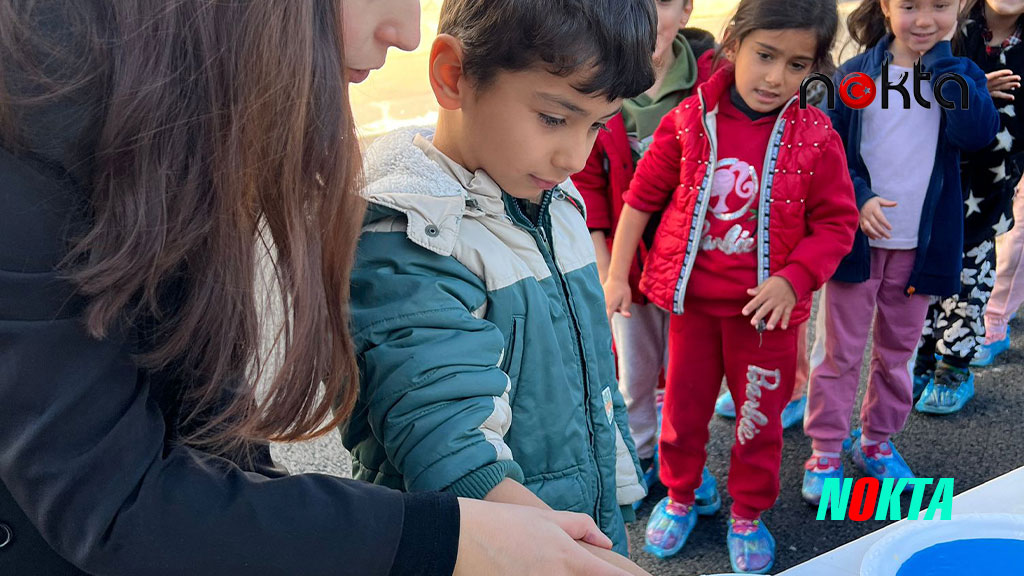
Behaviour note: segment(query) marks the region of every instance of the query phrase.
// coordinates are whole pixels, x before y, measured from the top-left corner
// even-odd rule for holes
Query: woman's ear
[[[437,102],[445,110],[455,110],[461,108],[468,89],[463,69],[463,62],[464,52],[461,42],[453,36],[445,34],[439,34],[433,43],[430,54],[429,63],[429,80]]]

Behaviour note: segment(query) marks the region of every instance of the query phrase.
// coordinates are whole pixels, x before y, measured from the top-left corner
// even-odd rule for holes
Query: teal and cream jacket
[[[379,138],[366,153],[364,196],[369,203],[351,284],[353,334],[361,373],[361,397],[343,436],[357,478],[407,491],[447,490],[466,497],[482,498],[506,477],[522,483],[554,509],[589,513],[624,555],[627,544],[621,509],[645,496],[623,400],[617,388],[610,332],[582,200],[570,181],[544,194],[536,226],[484,171],[470,173],[430,145],[431,131],[404,131]]]

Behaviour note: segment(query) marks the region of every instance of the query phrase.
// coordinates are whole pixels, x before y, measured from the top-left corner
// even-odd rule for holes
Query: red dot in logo
[[[844,104],[850,108],[859,110],[865,108],[871,104],[875,98],[876,86],[872,79],[866,73],[856,72],[848,75],[843,79],[839,87],[839,95]]]

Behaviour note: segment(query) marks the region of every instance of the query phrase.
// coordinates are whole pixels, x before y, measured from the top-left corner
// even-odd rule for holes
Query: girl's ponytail
[[[871,49],[888,34],[887,22],[880,3],[886,0],[862,0],[861,4],[851,12],[847,19],[847,27],[852,40],[865,49]]]

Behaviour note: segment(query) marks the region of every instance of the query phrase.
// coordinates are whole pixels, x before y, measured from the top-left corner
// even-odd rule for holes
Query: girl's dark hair
[[[585,94],[602,94],[610,101],[643,93],[654,83],[655,77],[652,60],[656,42],[657,16],[652,0],[445,0],[442,6],[438,31],[452,36],[461,41],[464,51],[464,72],[481,88],[485,88],[500,71],[521,71],[542,62],[552,74],[567,77],[581,71],[587,71],[588,77],[584,83],[574,87]]]
[[[186,444],[225,454],[253,439],[300,440],[327,433],[350,413],[358,390],[358,373],[348,328],[349,275],[364,206],[356,191],[359,159],[344,78],[341,9],[338,0],[0,0],[0,144],[25,155],[30,115],[65,99],[86,101],[91,130],[72,146],[88,146],[81,185],[88,193],[88,228],[73,241],[62,268],[88,299],[84,322],[91,335],[101,339],[121,325],[133,326],[149,343],[136,360],[147,369],[173,371],[186,385],[187,401],[181,424]],[[280,315],[270,328],[260,310]]]
[[[817,41],[813,67],[816,71],[829,74],[833,67],[831,52],[835,39],[839,22],[836,0],[741,0],[732,18],[727,25],[722,35],[723,39],[715,58],[719,60],[726,49],[736,50],[749,34],[757,30],[771,30],[800,29],[813,31]]]
[[[888,0],[863,0],[847,17],[847,24],[851,41],[859,45],[866,50],[874,47],[884,38],[890,34],[890,28],[886,17],[882,9],[881,3]],[[977,0],[968,0],[958,16],[958,29],[975,4]],[[955,34],[953,43],[958,45],[961,39],[961,34]]]

